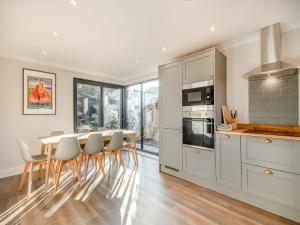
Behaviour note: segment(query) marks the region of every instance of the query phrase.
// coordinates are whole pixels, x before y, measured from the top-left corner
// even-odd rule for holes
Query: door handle
[[[264,172],[265,175],[273,175],[273,172],[269,169],[265,169]]]
[[[230,135],[225,135],[225,139],[230,139]]]
[[[265,140],[264,138],[264,143],[268,143],[266,144],[272,143],[272,140],[270,138],[266,138]]]

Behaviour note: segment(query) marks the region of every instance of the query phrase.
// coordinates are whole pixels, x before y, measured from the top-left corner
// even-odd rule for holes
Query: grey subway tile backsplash
[[[298,125],[299,117],[299,94],[298,79],[298,75],[294,75],[292,76],[288,76],[269,79],[265,80],[261,80],[249,81],[249,117],[250,123],[265,124],[295,125]]]

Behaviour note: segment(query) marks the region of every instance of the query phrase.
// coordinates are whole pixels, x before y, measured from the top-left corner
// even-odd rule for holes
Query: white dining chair
[[[82,186],[78,165],[77,158],[80,154],[81,152],[79,143],[76,137],[66,137],[64,138],[63,138],[59,141],[58,146],[55,152],[54,157],[57,163],[56,174],[55,185],[54,192],[56,193],[59,182],[60,177],[63,164],[67,163],[71,163],[73,164],[73,168],[75,168],[75,174],[77,177],[78,181]]]
[[[104,174],[103,155],[104,145],[103,138],[101,133],[93,133],[95,134],[90,134],[81,154],[80,153],[79,162],[79,171],[81,171],[81,167],[83,160],[85,161],[84,166],[84,182],[86,181],[88,168],[89,166],[89,159],[95,159],[94,165],[95,165],[97,171],[97,164],[99,164],[99,168],[103,171]]]
[[[47,163],[47,156],[45,155],[31,155],[29,151],[29,147],[28,146],[23,140],[17,139],[18,146],[19,146],[22,159],[25,163],[24,169],[21,178],[19,186],[19,191],[22,191],[25,180],[28,171],[29,169],[29,178],[28,183],[27,196],[30,196],[31,192],[32,183],[33,179],[33,171],[34,167],[42,165]],[[55,174],[54,171],[53,165],[50,166],[52,167],[50,167],[53,174],[54,175]]]
[[[124,163],[122,158],[123,150],[123,133],[122,131],[118,131],[114,133],[113,132],[112,138],[107,147],[105,147],[105,152],[108,153],[109,157],[109,168],[111,168],[113,162],[117,162],[118,164],[118,157],[119,159],[119,167],[121,164],[124,168]]]

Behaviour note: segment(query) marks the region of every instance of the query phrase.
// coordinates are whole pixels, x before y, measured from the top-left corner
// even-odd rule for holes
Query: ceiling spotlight
[[[47,55],[47,53],[44,49],[42,53],[43,55]]]
[[[114,73],[118,71],[117,69],[113,69],[113,71]]]
[[[70,3],[74,6],[78,5],[76,4],[78,3],[74,0],[70,0]]]
[[[166,46],[165,48],[164,46],[162,49],[163,52],[166,52],[167,50]]]
[[[136,58],[135,63],[139,63],[139,60],[137,59]]]
[[[215,27],[213,26],[211,26],[210,29],[210,31],[215,31]]]
[[[58,36],[58,32],[54,31],[53,34],[54,36]]]

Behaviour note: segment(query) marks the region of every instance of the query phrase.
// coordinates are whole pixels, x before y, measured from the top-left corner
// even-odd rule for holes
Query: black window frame
[[[86,79],[78,78],[74,77],[73,80],[73,128],[74,132],[78,132],[77,113],[77,85],[79,84],[83,84],[96,86],[100,87],[100,115],[100,126],[102,127],[104,126],[103,99],[103,87],[110,88],[120,89],[121,93],[121,102],[120,111],[121,115],[120,122],[120,128],[123,129],[124,127],[124,100],[125,102],[124,95],[124,86],[120,85],[102,82]]]

